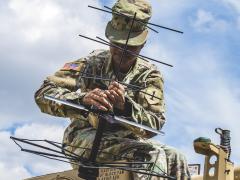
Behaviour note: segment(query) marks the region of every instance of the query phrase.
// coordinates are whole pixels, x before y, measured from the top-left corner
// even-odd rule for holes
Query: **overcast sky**
[[[153,12],[152,22],[184,31],[184,35],[160,29],[158,34],[151,32],[143,54],[173,64],[174,68],[158,65],[163,74],[165,81],[165,94],[167,110],[167,122],[163,129],[167,135],[156,137],[161,142],[176,147],[186,154],[190,163],[203,163],[203,156],[194,153],[192,143],[195,138],[202,136],[210,137],[215,143],[219,143],[219,138],[214,132],[215,127],[220,127],[231,130],[232,140],[232,159],[236,164],[240,164],[240,145],[238,141],[240,125],[238,121],[240,116],[240,68],[239,64],[240,50],[240,0],[211,0],[207,1],[189,0],[168,1],[164,0],[152,0]],[[85,56],[94,49],[106,47],[100,45],[78,37],[79,33],[93,37],[98,36],[104,37],[105,24],[111,19],[110,15],[87,8],[87,5],[94,5],[100,7],[104,5],[113,6],[113,0],[27,0],[0,0],[0,60],[1,64],[0,115],[0,179],[7,179],[16,180],[46,173],[69,169],[68,165],[37,157],[22,152],[10,141],[9,136],[13,135],[19,137],[54,140],[61,142],[63,133],[69,122],[67,119],[51,117],[40,112],[33,99],[34,92],[38,89],[46,76],[52,74],[67,62]]]

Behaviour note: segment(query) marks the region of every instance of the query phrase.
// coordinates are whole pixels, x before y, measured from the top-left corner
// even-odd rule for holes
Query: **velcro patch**
[[[61,70],[68,71],[72,70],[75,71],[80,71],[81,69],[81,65],[76,63],[66,63]]]
[[[149,94],[145,94],[145,98],[150,105],[152,105],[157,104],[161,102],[162,96],[161,90],[159,90],[155,88],[149,87],[151,88],[149,88],[145,91]]]

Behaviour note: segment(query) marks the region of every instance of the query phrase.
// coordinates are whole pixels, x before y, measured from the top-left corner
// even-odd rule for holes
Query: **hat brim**
[[[113,28],[111,24],[111,22],[108,22],[105,32],[105,36],[112,42],[118,43],[121,44],[126,44],[126,42],[128,35],[129,31],[119,31]],[[147,38],[148,31],[146,28],[144,31],[138,32],[132,32],[128,41],[128,45],[131,46],[139,46],[145,43]]]

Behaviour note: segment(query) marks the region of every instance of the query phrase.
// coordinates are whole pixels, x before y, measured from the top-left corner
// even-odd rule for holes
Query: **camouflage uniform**
[[[112,60],[110,52],[106,50],[96,50],[86,57],[66,64],[52,76],[47,77],[40,89],[35,93],[35,99],[42,112],[61,117],[66,117],[70,118],[71,122],[64,134],[63,143],[66,149],[82,156],[88,158],[90,151],[81,148],[91,148],[95,136],[98,119],[97,115],[93,113],[88,113],[78,110],[47,100],[43,99],[43,95],[46,94],[58,98],[81,104],[83,96],[88,92],[96,88],[104,89],[109,86],[109,81],[96,79],[80,78],[85,74],[110,78],[115,80],[115,74],[112,67]],[[149,140],[147,140],[156,134],[128,125],[115,123],[117,124],[108,124],[103,135],[103,139],[100,148],[102,152],[98,154],[97,161],[107,161],[120,160],[119,156],[123,156],[131,160],[151,161],[156,162],[156,166],[154,170],[160,172],[165,172],[180,179],[187,179],[188,175],[187,163],[183,155],[169,147]],[[141,92],[127,90],[125,93],[125,111],[113,110],[116,115],[128,117],[131,120],[158,130],[161,129],[165,122],[164,113],[163,80],[162,76],[155,66],[137,57],[135,65],[131,68],[127,74],[119,74],[118,78],[125,83],[147,87],[143,90],[147,93],[153,94],[161,99],[154,98]],[[132,15],[137,12],[136,18],[146,22],[151,18],[151,10],[150,5],[143,0],[118,0],[113,9],[119,12]],[[125,17],[113,15],[113,19],[108,24],[106,30],[106,37],[112,42],[124,44],[126,40],[126,36],[131,25],[131,20]],[[138,46],[145,43],[148,31],[145,26],[138,22],[134,22],[132,32],[127,45]],[[146,176],[134,173],[134,179],[146,179]]]
[[[71,123],[65,131],[63,140],[63,144],[72,146],[66,146],[67,149],[80,155],[88,157],[90,151],[86,151],[77,147],[91,148],[95,133],[95,124],[97,118],[95,114],[86,114],[78,110],[43,99],[43,94],[45,94],[77,103],[81,103],[82,97],[89,91],[95,88],[102,88],[108,86],[109,81],[80,78],[82,72],[93,74],[97,76],[107,76],[113,79],[115,76],[111,64],[111,56],[109,51],[103,50],[96,50],[87,57],[66,64],[62,69],[58,71],[52,76],[47,77],[40,89],[35,93],[35,99],[42,112],[57,116],[70,118]],[[187,172],[186,162],[183,156],[167,146],[156,144],[155,142],[143,140],[154,135],[138,128],[122,124],[118,125],[109,125],[106,130],[101,148],[105,152],[130,158],[137,157],[136,153],[145,154],[147,160],[154,159],[159,151],[160,155],[158,158],[158,166],[172,175],[179,174],[179,176]],[[127,91],[125,95],[127,103],[128,109],[131,108],[131,114],[128,113],[132,120],[156,129],[161,129],[165,121],[164,114],[163,87],[163,79],[160,73],[155,66],[138,58],[135,65],[123,79],[123,82],[132,84],[147,85],[146,92],[151,93],[155,91],[155,96],[160,97],[160,100],[139,92]],[[97,160],[117,160],[119,157],[104,153],[100,153]],[[149,157],[149,152],[154,153],[153,157]]]

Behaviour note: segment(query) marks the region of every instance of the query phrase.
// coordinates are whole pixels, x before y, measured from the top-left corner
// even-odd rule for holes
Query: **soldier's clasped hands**
[[[101,110],[104,111],[108,111],[113,109],[113,107],[122,110],[124,110],[125,99],[124,94],[125,94],[125,90],[124,86],[114,81],[109,85],[108,90],[102,90],[98,88],[95,89],[87,93],[83,98],[82,103],[85,105],[92,105],[97,107]]]
[[[87,93],[83,98],[82,102],[84,105],[88,105],[92,106],[91,105],[95,106],[101,110],[103,111],[107,111],[112,109],[113,108],[111,103],[106,94],[105,91],[98,88],[95,88],[95,89]]]
[[[111,101],[114,107],[121,110],[124,110],[125,104],[125,87],[119,83],[115,81],[113,81],[109,86],[107,91],[106,92],[106,93],[108,97]]]

